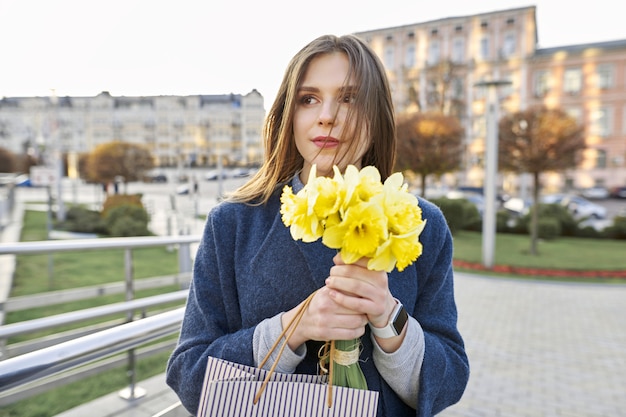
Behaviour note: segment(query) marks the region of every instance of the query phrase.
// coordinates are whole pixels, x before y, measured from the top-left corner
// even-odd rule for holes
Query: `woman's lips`
[[[314,138],[312,141],[317,147],[322,148],[333,148],[338,147],[339,143],[338,139],[332,137],[326,136],[321,136]]]

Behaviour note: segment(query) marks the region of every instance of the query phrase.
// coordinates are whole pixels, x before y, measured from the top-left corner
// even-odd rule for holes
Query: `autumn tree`
[[[125,183],[139,180],[147,170],[153,169],[154,165],[153,158],[149,150],[144,146],[118,141],[114,141],[99,145],[90,153],[87,162],[87,175],[89,179],[96,182],[107,183],[114,182],[117,177],[122,177]]]
[[[424,96],[424,103],[420,97],[419,82],[414,82],[409,85],[408,90],[407,106],[421,112],[433,111],[451,116],[460,117],[465,111],[465,102],[463,97],[464,69],[463,64],[458,63],[451,60],[442,60],[424,69],[425,84],[422,89]]]
[[[583,129],[574,118],[559,109],[549,109],[545,107],[535,107],[504,116],[499,122],[499,142],[498,149],[500,170],[531,174],[533,178],[533,207],[531,221],[531,253],[536,256],[537,252],[538,203],[541,185],[540,180],[541,174],[547,172],[556,172],[576,167],[580,161],[585,144]]]
[[[410,170],[420,175],[422,195],[425,196],[426,180],[429,175],[439,176],[457,170],[461,163],[463,151],[462,141],[464,134],[463,128],[456,118],[438,113],[406,113],[398,116],[397,125],[397,141],[396,170]]]
[[[90,173],[88,167],[89,165],[90,153],[80,153],[78,156],[78,173],[80,177],[88,181],[94,181],[94,179],[90,177]]]
[[[16,157],[14,153],[7,149],[0,146],[0,172],[8,173],[12,173],[16,171],[18,162]]]

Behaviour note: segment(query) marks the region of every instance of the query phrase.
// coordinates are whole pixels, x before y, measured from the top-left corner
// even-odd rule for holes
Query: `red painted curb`
[[[626,279],[626,270],[578,270],[556,269],[525,267],[519,267],[508,265],[494,265],[493,268],[486,268],[483,264],[457,260],[453,260],[453,266],[461,268],[480,271],[496,272],[510,274],[537,276],[559,277],[580,278],[619,278]]]

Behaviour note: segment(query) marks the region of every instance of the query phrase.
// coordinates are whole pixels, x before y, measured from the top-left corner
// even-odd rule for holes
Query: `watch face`
[[[408,318],[408,314],[405,309],[406,308],[402,307],[399,312],[398,315],[394,321],[393,324],[394,327],[397,335],[400,335],[402,331],[403,330]]]

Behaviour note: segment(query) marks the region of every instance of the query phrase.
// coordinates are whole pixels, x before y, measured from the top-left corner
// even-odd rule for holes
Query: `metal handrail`
[[[184,308],[179,308],[174,310],[125,324],[82,337],[53,346],[5,360],[0,362],[0,392],[88,363],[109,355],[129,350],[142,344],[174,333],[178,331],[184,312]]]
[[[174,244],[185,244],[196,243],[200,241],[202,235],[182,235],[178,236],[156,236],[134,237],[112,238],[82,239],[72,239],[56,241],[35,241],[31,242],[7,243],[0,244],[0,255],[9,254],[31,254],[83,250],[101,249],[122,248],[132,248],[162,246]]]
[[[184,311],[182,307],[175,310],[134,321],[133,310],[140,310],[154,305],[183,301],[187,295],[187,290],[134,300],[134,287],[132,250],[143,247],[176,246],[178,251],[179,274],[191,273],[191,258],[190,245],[201,241],[201,235],[182,235],[180,236],[161,236],[85,239],[8,243],[0,243],[0,255],[21,255],[70,251],[120,248],[124,251],[126,302],[119,303],[23,322],[0,326],[0,341],[12,336],[52,328],[56,326],[126,311],[128,323],[87,335],[68,341],[0,361],[0,392],[10,396],[14,391],[23,389],[22,385],[35,381],[40,381],[49,376],[58,374],[120,352],[127,352],[128,364],[129,390],[121,390],[120,396],[127,399],[134,399],[143,394],[135,386],[135,347],[175,334],[179,331]]]
[[[124,312],[131,312],[134,310],[140,310],[149,307],[164,304],[170,302],[186,300],[188,293],[187,289],[180,291],[148,297],[91,308],[25,321],[0,326],[0,340],[6,338],[48,329],[53,327],[76,323],[78,322]]]

